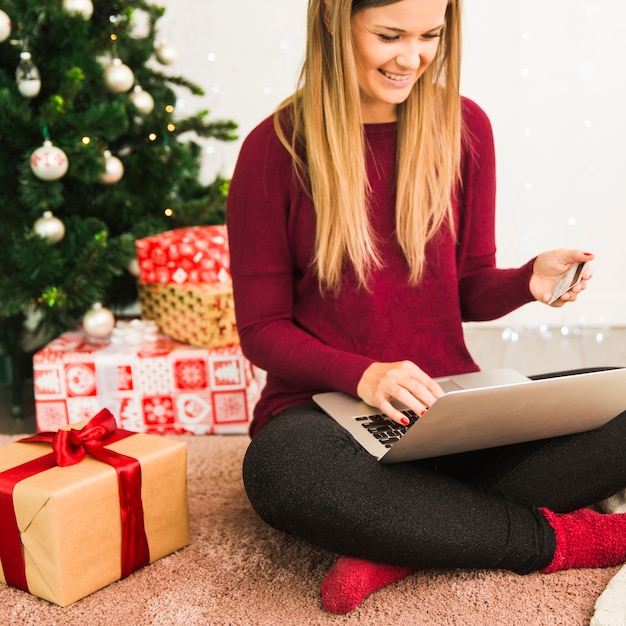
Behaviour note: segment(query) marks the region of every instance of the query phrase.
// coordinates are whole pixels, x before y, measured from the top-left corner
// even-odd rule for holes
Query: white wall
[[[626,327],[626,114],[626,81],[624,77],[626,5],[622,0],[465,0],[464,93],[482,104],[493,122],[498,160],[498,241],[500,266],[516,266],[542,250],[558,247],[580,247],[596,254],[595,275],[582,299],[557,311],[536,303],[524,307],[501,322],[507,324],[611,324]],[[294,89],[302,60],[307,0],[273,0],[261,3],[256,0],[160,0],[167,10],[160,24],[160,34],[179,50],[179,61],[167,69],[198,82],[208,94],[202,98],[184,98],[178,103],[181,115],[209,107],[212,117],[236,120],[242,138]],[[241,143],[208,145],[203,171],[210,179],[218,170],[230,176]]]

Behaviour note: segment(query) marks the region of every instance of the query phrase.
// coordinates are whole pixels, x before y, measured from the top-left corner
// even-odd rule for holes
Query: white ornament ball
[[[178,52],[176,48],[164,40],[158,44],[156,50],[156,57],[159,62],[164,65],[170,65],[176,62],[178,58]]]
[[[6,41],[10,35],[12,31],[12,26],[10,18],[5,11],[0,10],[0,42]]]
[[[150,114],[154,108],[154,100],[150,93],[143,90],[141,86],[136,85],[133,90],[133,91],[129,97],[133,104],[141,114],[146,115]]]
[[[41,87],[41,81],[36,79],[31,79],[29,80],[24,80],[18,83],[18,89],[22,96],[29,98],[34,98],[40,93]]]
[[[110,335],[115,325],[115,318],[111,311],[103,306],[100,302],[96,302],[89,311],[86,312],[82,320],[82,326],[85,332],[94,337],[102,338]]]
[[[60,179],[65,175],[69,166],[68,156],[59,148],[54,146],[50,140],[45,140],[42,146],[34,151],[30,158],[30,165],[31,169],[36,176],[42,180],[51,181]]]
[[[115,184],[123,177],[124,171],[124,167],[122,161],[116,156],[112,155],[110,151],[106,150],[104,153],[104,161],[105,171],[100,175],[100,182],[107,184]]]
[[[32,61],[32,57],[30,52],[22,52],[20,55],[20,62],[16,71],[16,80],[18,89],[23,96],[27,98],[34,98],[40,93],[41,87],[41,80],[39,71]]]
[[[63,9],[69,13],[76,14],[81,14],[86,20],[90,19],[93,13],[94,8],[91,0],[63,0]]]
[[[124,93],[129,91],[133,86],[135,79],[134,74],[130,68],[122,62],[120,58],[115,58],[110,65],[107,66],[104,71],[104,80],[106,85],[109,90],[115,93]]]
[[[36,234],[54,244],[62,240],[65,234],[65,227],[62,221],[54,216],[51,211],[45,211],[42,217],[37,219],[34,224],[33,228]]]

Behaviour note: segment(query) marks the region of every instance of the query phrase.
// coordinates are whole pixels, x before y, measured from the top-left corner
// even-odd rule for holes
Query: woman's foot
[[[325,577],[321,587],[322,601],[325,608],[329,611],[339,614],[346,613],[354,609],[370,594],[379,589],[401,580],[416,570],[408,567],[380,564],[365,560],[341,556]]]
[[[554,531],[556,540],[556,549],[551,563],[540,571],[546,573],[575,568],[594,568],[616,566],[626,562],[626,514],[604,514],[588,509],[582,509],[566,514],[558,514],[544,508],[539,509]]]

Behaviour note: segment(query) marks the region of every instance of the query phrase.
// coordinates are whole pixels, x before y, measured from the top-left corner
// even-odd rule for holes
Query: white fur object
[[[626,626],[626,564],[611,580],[596,602],[595,611],[589,626]],[[626,513],[626,489],[612,497],[599,503],[598,508],[605,513]]]
[[[595,611],[589,626],[626,626],[626,565],[611,579],[607,587],[599,597],[595,605]]]
[[[626,490],[623,490],[611,497],[598,503],[598,508],[605,513],[622,513],[626,512]]]

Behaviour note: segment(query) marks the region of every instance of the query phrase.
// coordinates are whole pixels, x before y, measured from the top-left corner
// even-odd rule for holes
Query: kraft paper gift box
[[[230,278],[229,270],[230,260],[226,225],[215,225],[213,226],[198,226],[175,229],[141,239],[135,242],[139,267],[139,280],[143,283],[203,283],[222,282]]]
[[[112,413],[102,410],[81,430],[35,435],[53,443],[16,442],[0,449],[0,581],[62,606],[66,606],[189,544],[187,488],[187,448],[185,443],[161,437],[118,430]],[[58,467],[57,463],[75,463]],[[93,457],[106,458],[106,463]]]
[[[239,346],[211,349],[197,348],[153,332],[154,322],[119,321],[110,338],[92,338],[82,331],[66,332],[48,344],[33,356],[33,375],[36,417],[38,430],[53,430],[69,424],[87,420],[105,406],[117,417],[120,426],[129,430],[157,434],[244,434],[248,432],[253,410],[265,381],[265,372],[251,365],[243,355]]]
[[[236,326],[234,303],[231,282],[200,284],[137,284],[142,318],[155,321],[162,333],[175,339],[198,347],[213,348],[238,345],[239,341]]]

